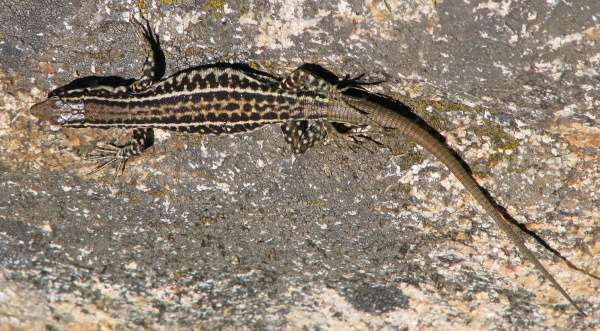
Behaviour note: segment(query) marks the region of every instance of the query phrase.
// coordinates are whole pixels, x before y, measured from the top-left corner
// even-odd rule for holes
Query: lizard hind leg
[[[326,95],[328,95],[334,90],[334,85],[325,79],[316,75],[308,70],[301,68],[297,68],[281,82],[281,89],[289,91],[310,91]]]
[[[287,122],[281,125],[282,132],[286,141],[291,147],[294,153],[299,154],[303,153],[311,147],[317,142],[325,138],[327,134],[327,127],[324,121],[319,121],[299,120]],[[329,94],[334,86],[325,80],[302,68],[299,68],[295,70],[280,83],[280,88],[287,91],[310,91],[326,95]]]
[[[299,120],[282,124],[281,128],[287,143],[291,145],[293,151],[298,154],[303,153],[317,142],[325,138],[328,132],[334,138],[341,138],[359,145],[366,149],[361,143],[369,141],[382,144],[365,134],[370,132],[364,127],[349,125],[329,123],[325,121],[317,121]],[[354,79],[347,77],[340,82],[334,84],[327,80],[304,68],[300,67],[294,71],[281,82],[281,89],[289,91],[310,91],[328,96],[338,97],[344,91],[360,79],[360,76]]]
[[[281,125],[282,132],[286,141],[291,147],[294,153],[299,154],[303,153],[311,147],[313,147],[315,143],[325,138],[327,134],[327,129],[324,121],[313,121],[303,120],[301,121],[295,121],[287,122]]]
[[[145,62],[143,66],[141,77],[130,86],[131,92],[138,93],[148,89],[153,83],[159,81],[164,75],[166,67],[166,62],[164,54],[160,46],[160,43],[158,35],[154,33],[148,20],[140,13],[141,21],[132,16],[130,21],[140,32],[143,38],[147,54]]]

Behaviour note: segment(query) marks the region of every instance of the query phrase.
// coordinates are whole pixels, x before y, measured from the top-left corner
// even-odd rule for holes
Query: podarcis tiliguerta
[[[340,123],[354,127],[368,127],[406,137],[430,152],[450,170],[517,247],[581,314],[586,315],[526,246],[497,209],[485,192],[476,182],[447,145],[431,134],[429,130],[399,112],[373,100],[372,96],[353,80],[329,81],[302,67],[297,69],[281,81],[267,74],[247,68],[225,64],[204,66],[180,72],[164,79],[154,60],[161,55],[157,37],[152,31],[147,20],[145,25],[133,20],[141,29],[152,52],[145,64],[142,77],[131,85],[114,87],[105,85],[68,89],[59,89],[49,94],[48,99],[31,107],[31,114],[53,124],[71,127],[94,127],[99,128],[122,127],[135,129],[132,142],[124,146],[99,147],[92,157],[101,161],[99,169],[114,162],[119,163],[117,173],[122,172],[127,160],[138,155],[151,144],[152,129],[157,128],[200,133],[229,134],[247,131],[268,124],[282,123],[283,134],[296,153],[302,153],[317,141],[325,137],[329,123]]]

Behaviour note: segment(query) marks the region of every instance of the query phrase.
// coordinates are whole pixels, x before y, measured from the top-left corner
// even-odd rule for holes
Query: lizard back
[[[132,91],[129,86],[112,87],[104,85],[61,91],[51,94],[50,99],[32,106],[31,113],[35,116],[49,121],[54,124],[73,127],[95,127],[99,128],[120,127],[143,128],[160,128],[185,132],[210,133],[214,134],[244,132],[268,124],[278,123],[294,120],[321,119],[327,117],[328,99],[312,91],[290,91],[281,89],[279,80],[266,75],[229,67],[206,67],[187,71],[180,72],[153,84],[148,89],[138,92]]]

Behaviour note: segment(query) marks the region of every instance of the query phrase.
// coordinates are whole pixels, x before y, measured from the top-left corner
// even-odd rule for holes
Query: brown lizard
[[[36,117],[64,127],[88,127],[101,128],[122,127],[135,129],[132,142],[124,146],[99,147],[92,157],[101,161],[98,170],[114,162],[118,163],[117,173],[122,172],[127,160],[138,155],[151,144],[152,128],[208,134],[230,134],[247,131],[268,124],[282,123],[283,134],[295,153],[301,153],[325,137],[329,123],[340,123],[353,127],[368,127],[407,138],[427,150],[448,168],[517,247],[521,254],[532,262],[535,266],[581,314],[586,315],[527,247],[522,239],[504,218],[485,191],[480,187],[450,148],[417,122],[383,103],[365,90],[354,80],[330,81],[319,76],[305,67],[300,67],[281,81],[267,74],[245,67],[224,64],[203,66],[183,71],[164,79],[155,62],[161,57],[158,39],[151,29],[148,22],[144,24],[134,21],[141,29],[147,43],[152,51],[145,64],[142,77],[131,85],[121,86],[102,85],[69,89],[59,89],[51,93],[48,99],[33,106],[30,111]]]

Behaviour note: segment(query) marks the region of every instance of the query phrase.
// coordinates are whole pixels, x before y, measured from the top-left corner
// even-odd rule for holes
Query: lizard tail
[[[491,199],[474,179],[458,158],[446,144],[435,137],[423,126],[395,111],[382,105],[363,98],[344,98],[344,102],[350,107],[358,110],[352,115],[347,120],[351,122],[365,122],[364,117],[380,126],[394,131],[421,146],[443,163],[454,175],[494,221],[517,247],[521,254],[531,261],[535,266],[554,286],[580,314],[585,315],[583,311],[527,247],[521,237],[517,235],[511,226],[504,218]]]

